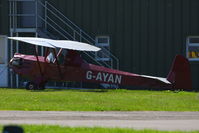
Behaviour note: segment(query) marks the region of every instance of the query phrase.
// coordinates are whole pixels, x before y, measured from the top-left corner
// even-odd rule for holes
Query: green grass
[[[0,88],[0,110],[41,110],[46,111],[50,110],[57,111],[199,111],[199,93],[193,92],[186,92],[180,91],[182,92],[164,91],[144,91],[122,90],[108,90],[104,91],[100,90],[55,90],[51,89],[43,91],[29,91],[22,89],[6,89]]]
[[[149,129],[141,130],[137,130],[125,128],[102,128],[96,127],[92,128],[82,127],[74,127],[76,128],[68,127],[55,126],[41,125],[23,125],[22,128],[23,128],[25,133],[199,133],[199,131],[192,131],[188,132],[182,131],[166,131],[148,130]],[[1,131],[3,129],[1,125],[0,130]]]

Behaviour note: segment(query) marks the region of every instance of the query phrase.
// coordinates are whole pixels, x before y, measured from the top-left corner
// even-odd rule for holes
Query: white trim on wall
[[[3,39],[3,43],[1,45],[3,44],[5,46],[4,49],[5,47],[4,51],[5,51],[3,59],[4,57],[4,62],[0,64],[0,80],[1,78],[0,83],[0,87],[8,87],[8,66],[7,68],[8,62],[8,41],[7,36],[3,35],[0,35],[0,39]]]

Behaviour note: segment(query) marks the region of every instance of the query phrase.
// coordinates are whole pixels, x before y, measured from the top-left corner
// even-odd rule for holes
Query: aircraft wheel
[[[37,85],[36,84],[32,82],[28,82],[26,85],[26,89],[29,90],[36,90],[37,89]]]

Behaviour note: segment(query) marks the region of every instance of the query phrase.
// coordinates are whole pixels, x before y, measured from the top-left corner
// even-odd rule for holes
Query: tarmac
[[[119,111],[113,111],[95,112],[63,111],[0,111],[0,125],[8,125],[12,124],[16,125],[25,124],[35,124],[39,125],[42,124],[55,125],[75,127],[112,127],[110,128],[117,127],[123,128],[144,129],[148,129],[165,130],[169,131],[178,130],[184,131],[199,130],[199,112],[178,112],[156,111],[131,111],[127,112]]]

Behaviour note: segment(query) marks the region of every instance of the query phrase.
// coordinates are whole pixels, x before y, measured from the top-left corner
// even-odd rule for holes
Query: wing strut
[[[38,64],[41,76],[43,77],[43,73],[42,72],[41,67],[38,56],[38,50],[36,46],[35,47],[35,55],[37,60],[37,64]]]
[[[62,80],[63,78],[60,66],[58,60],[57,56],[56,51],[54,48],[53,50],[56,61],[58,70],[59,70],[59,73]]]
[[[46,61],[46,59],[49,53],[49,48],[47,46],[44,59],[45,63]]]
[[[60,55],[63,49],[62,47],[57,54],[57,57]]]

